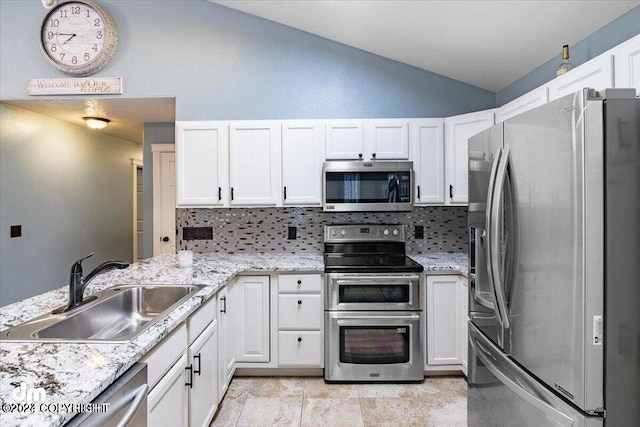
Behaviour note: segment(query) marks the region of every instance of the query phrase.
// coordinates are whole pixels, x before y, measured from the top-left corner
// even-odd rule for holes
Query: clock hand
[[[76,37],[76,34],[72,34],[71,37],[70,37],[65,41],[61,44],[64,45],[69,42],[72,38]]]
[[[69,36],[74,35],[76,34],[66,33],[55,33],[56,35],[60,35]]]

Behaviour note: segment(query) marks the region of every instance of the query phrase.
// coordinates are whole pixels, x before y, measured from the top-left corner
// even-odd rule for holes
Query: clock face
[[[41,34],[41,47],[51,62],[62,71],[71,75],[82,76],[93,74],[106,65],[114,54],[117,43],[117,30],[114,20],[106,10],[91,2],[81,1],[68,1],[60,4],[47,15],[42,25]]]

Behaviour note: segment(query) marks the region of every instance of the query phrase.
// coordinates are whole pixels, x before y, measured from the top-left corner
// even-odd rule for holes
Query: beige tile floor
[[[322,378],[255,378],[235,377],[210,426],[328,426],[332,427],[365,426],[395,426],[466,427],[466,405],[467,385],[464,377],[431,377],[418,384],[326,384]]]

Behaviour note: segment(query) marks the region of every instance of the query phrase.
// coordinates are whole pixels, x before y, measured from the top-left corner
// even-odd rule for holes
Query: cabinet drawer
[[[293,274],[289,275],[280,275],[278,279],[279,281],[279,293],[320,293],[322,286],[322,276],[319,274]]]
[[[216,298],[212,297],[203,304],[188,320],[189,336],[189,344],[192,344],[205,329],[216,317]]]
[[[187,335],[187,328],[184,322],[140,361],[147,363],[147,382],[150,388],[153,388],[162,377],[171,367],[178,358],[184,354],[188,342]]]
[[[278,362],[279,366],[293,366],[316,367],[321,367],[322,361],[322,335],[320,331],[279,331],[278,358]]]
[[[279,305],[278,309],[279,325],[279,329],[305,330],[320,330],[322,321],[322,310],[323,310],[321,298],[320,294],[310,295],[293,294],[291,295],[279,295]]]

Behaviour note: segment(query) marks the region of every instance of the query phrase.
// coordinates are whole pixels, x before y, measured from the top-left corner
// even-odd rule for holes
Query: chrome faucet
[[[113,269],[123,269],[128,267],[130,264],[122,261],[108,261],[103,263],[98,266],[85,277],[83,276],[82,261],[94,255],[94,253],[90,253],[90,254],[76,261],[71,268],[69,286],[69,304],[65,310],[67,311],[83,304],[83,295],[86,288],[90,281],[100,274]]]

